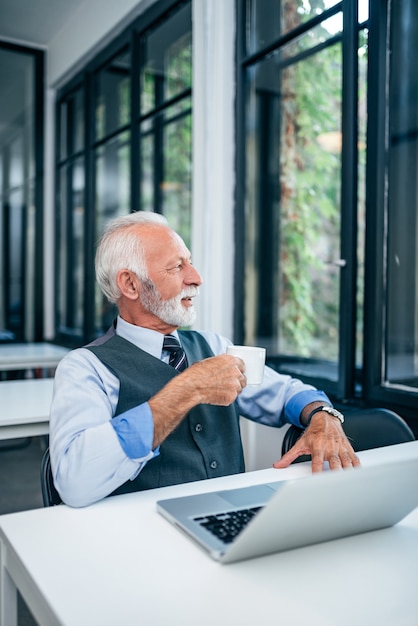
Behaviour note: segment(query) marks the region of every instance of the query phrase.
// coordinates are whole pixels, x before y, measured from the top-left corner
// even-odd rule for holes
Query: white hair
[[[163,226],[168,226],[168,222],[164,216],[153,212],[140,211],[117,217],[108,223],[98,243],[95,262],[96,279],[103,293],[109,301],[115,303],[119,300],[121,293],[117,284],[117,274],[122,268],[134,272],[142,282],[148,278],[148,273],[144,257],[142,242],[136,227],[143,224],[153,224]]]

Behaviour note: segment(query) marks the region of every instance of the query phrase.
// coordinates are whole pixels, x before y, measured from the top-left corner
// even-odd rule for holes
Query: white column
[[[235,0],[193,0],[192,12],[193,20],[193,205],[192,252],[194,264],[205,279],[196,306],[198,315],[195,328],[215,331],[232,338],[233,322],[233,285],[234,245],[233,220],[235,175],[234,158],[235,50]]]

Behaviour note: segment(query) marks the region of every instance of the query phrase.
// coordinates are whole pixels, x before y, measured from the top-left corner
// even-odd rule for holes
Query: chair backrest
[[[44,507],[51,507],[63,503],[54,485],[51,467],[49,447],[47,447],[42,458],[41,465],[41,488]]]
[[[415,440],[414,434],[403,418],[396,413],[388,409],[382,408],[372,408],[370,409],[358,410],[345,413],[344,430],[352,445],[355,451],[358,451],[402,443]],[[302,434],[304,430],[292,425],[285,434],[282,446],[282,454],[286,453],[296,442]],[[311,457],[303,456],[296,461],[304,461]]]

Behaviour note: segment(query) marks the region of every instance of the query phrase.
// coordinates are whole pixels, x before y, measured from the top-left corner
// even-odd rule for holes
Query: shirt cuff
[[[324,392],[319,390],[305,390],[307,391],[302,391],[293,396],[286,405],[286,415],[290,423],[302,428],[305,427],[301,424],[300,417],[305,406],[310,403],[319,401],[332,406],[332,403]]]
[[[152,446],[154,434],[154,427],[151,409],[147,402],[126,411],[111,419],[111,424],[115,431],[121,446],[128,458],[140,461],[148,460],[154,456],[159,455],[159,450],[152,451]]]

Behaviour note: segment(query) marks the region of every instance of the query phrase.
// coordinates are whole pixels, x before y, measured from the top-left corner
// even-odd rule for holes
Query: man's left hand
[[[324,468],[324,462],[328,461],[331,470],[342,469],[360,466],[360,462],[344,432],[341,423],[338,419],[323,412],[319,412],[313,416],[310,424],[303,434],[293,447],[278,461],[272,465],[276,468],[284,468],[289,466],[294,460],[303,455],[311,455],[312,459],[312,472],[321,472]]]

